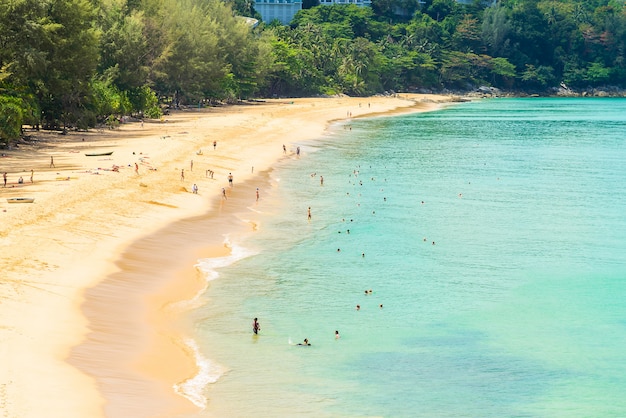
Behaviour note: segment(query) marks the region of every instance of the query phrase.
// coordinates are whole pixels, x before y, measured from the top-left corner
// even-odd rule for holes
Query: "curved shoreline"
[[[0,380],[0,406],[11,415],[24,417],[119,416],[111,404],[112,397],[129,410],[146,412],[145,406],[153,404],[169,411],[186,411],[195,407],[171,388],[181,381],[179,372],[166,370],[164,363],[185,352],[179,332],[185,329],[184,316],[174,315],[166,308],[173,302],[193,296],[193,292],[175,293],[195,286],[180,286],[179,277],[195,277],[189,270],[199,256],[179,244],[197,232],[167,238],[174,247],[163,247],[162,233],[188,221],[207,212],[219,215],[220,189],[227,186],[226,175],[232,171],[237,187],[271,167],[282,155],[281,146],[321,136],[330,121],[363,115],[405,108],[409,112],[438,107],[437,102],[425,103],[423,109],[413,108],[413,104],[427,97],[442,102],[452,101],[446,96],[409,95],[404,98],[358,98],[297,99],[292,102],[268,101],[260,105],[240,106],[170,115],[168,123],[146,124],[147,130],[131,123],[114,132],[73,133],[61,140],[50,137],[28,152],[9,152],[8,159],[0,161],[9,171],[9,186],[17,175],[35,169],[34,183],[3,190],[3,198],[25,193],[37,198],[34,205],[1,206],[6,210],[0,236],[6,246],[1,266],[6,274],[0,294],[0,312],[4,376]],[[134,256],[143,251],[162,260],[171,255],[177,264],[152,271],[144,264],[120,258],[120,253]],[[116,149],[111,158],[88,160],[83,151],[92,147]],[[124,321],[117,334],[107,334],[107,320],[114,311]],[[98,351],[81,351],[81,342],[98,330]],[[222,240],[218,232],[205,232],[214,239],[206,251],[215,253]],[[107,356],[116,358],[124,373],[114,375],[106,362]],[[106,320],[100,328],[86,319],[96,313]],[[130,284],[123,274],[125,269],[137,275]],[[155,345],[168,348],[159,352],[153,343],[160,338],[169,343]],[[199,195],[190,193],[191,182],[199,184]],[[78,363],[81,370],[91,369],[87,375],[72,367]],[[208,178],[208,169],[215,171],[215,179]],[[371,100],[372,108],[357,106]],[[47,167],[52,155],[57,166]],[[179,177],[183,168],[187,175],[184,181]],[[88,299],[83,312],[80,305],[84,298]],[[212,142],[217,139],[219,145],[213,151]],[[191,160],[195,160],[195,171],[190,169]],[[134,162],[140,164],[138,172],[133,169]],[[104,383],[113,389],[101,391]],[[109,170],[114,163],[120,171]],[[110,300],[100,297],[109,292]],[[222,225],[232,231],[233,224]],[[35,393],[39,402],[31,402]],[[118,289],[110,287],[117,280]]]

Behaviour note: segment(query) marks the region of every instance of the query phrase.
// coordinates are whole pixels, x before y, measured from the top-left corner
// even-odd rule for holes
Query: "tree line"
[[[453,0],[372,0],[372,7],[358,7],[353,4],[319,6],[318,0],[307,0],[288,27],[271,21],[253,25],[241,16],[260,17],[249,0],[0,0],[0,141],[6,145],[20,137],[23,125],[53,129],[86,128],[102,123],[113,123],[120,116],[160,117],[162,104],[202,106],[212,102],[229,102],[256,97],[347,94],[367,95],[389,91],[458,89],[467,90],[483,84],[509,90],[540,91],[562,84],[575,88],[611,85],[626,88],[626,7],[623,0],[478,0],[466,5]]]

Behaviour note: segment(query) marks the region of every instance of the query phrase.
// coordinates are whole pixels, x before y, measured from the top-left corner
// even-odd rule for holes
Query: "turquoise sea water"
[[[300,158],[285,158],[270,175],[271,183],[261,190],[262,200],[250,210],[249,218],[259,223],[259,230],[243,242],[234,242],[238,261],[223,260],[204,297],[206,304],[193,312],[198,349],[207,360],[204,379],[196,381],[196,390],[215,379],[196,394],[207,409],[196,416],[427,417],[626,417],[626,144],[626,99],[497,99],[455,105],[436,112],[354,121],[337,126],[322,140],[298,144],[302,150]],[[251,333],[252,318],[258,317],[262,328],[258,338]],[[202,268],[214,275],[214,265],[201,261]],[[308,337],[311,347],[295,346]],[[308,206],[313,218],[307,221]]]

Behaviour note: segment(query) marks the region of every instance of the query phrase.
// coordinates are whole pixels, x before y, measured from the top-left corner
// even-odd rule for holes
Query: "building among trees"
[[[268,23],[276,19],[280,21],[283,25],[287,25],[298,11],[302,9],[302,0],[255,0],[254,7],[257,12],[262,16],[263,21]]]
[[[302,9],[302,0],[255,0],[254,7],[257,12],[261,15],[264,22],[269,23],[277,18],[283,25],[289,24],[297,12]],[[347,4],[355,4],[358,6],[371,6],[371,0],[319,0],[320,5]]]
[[[303,4],[303,0],[254,0],[254,8],[261,16],[264,22],[269,23],[276,19],[284,25],[288,25],[298,11],[302,9]],[[349,4],[355,4],[358,6],[366,6],[371,7],[372,0],[318,0],[320,5]],[[472,4],[475,0],[454,0],[458,3],[463,4]],[[483,3],[495,5],[496,0],[483,0]],[[418,0],[419,5],[424,4],[424,0]]]

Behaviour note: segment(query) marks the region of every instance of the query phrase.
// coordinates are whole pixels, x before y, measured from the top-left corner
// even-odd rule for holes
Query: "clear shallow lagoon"
[[[455,105],[436,112],[355,121],[336,126],[323,140],[299,144],[303,155],[282,161],[270,175],[272,185],[261,190],[262,200],[249,212],[260,230],[244,242],[235,242],[239,261],[220,268],[204,297],[207,303],[192,313],[198,347],[212,367],[204,372],[219,380],[197,393],[209,399],[207,410],[196,416],[429,417],[485,417],[626,416],[626,144],[626,99],[496,99]],[[251,327],[253,317],[259,317],[261,334],[254,338]],[[306,337],[313,345],[309,347],[294,346]],[[312,220],[307,222],[307,207],[312,209]]]

